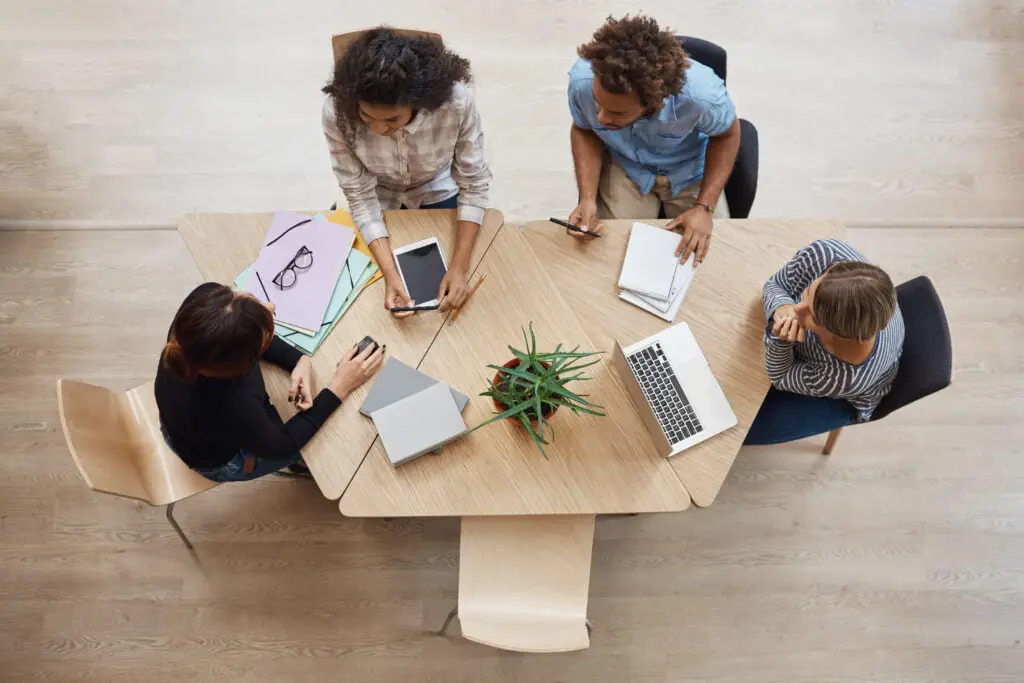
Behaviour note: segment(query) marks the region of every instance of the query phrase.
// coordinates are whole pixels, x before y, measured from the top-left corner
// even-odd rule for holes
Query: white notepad
[[[669,301],[664,302],[626,290],[620,290],[619,298],[633,304],[669,322],[674,322],[683,301],[695,275],[694,262],[694,257],[692,253],[686,262],[678,264],[677,270],[673,283]]]
[[[618,284],[619,288],[628,290],[666,302],[671,300],[671,291],[679,260],[674,254],[683,237],[677,233],[635,221],[632,227]]]
[[[450,389],[446,384],[438,382],[420,391],[374,411],[371,416],[389,460],[395,467],[426,453],[435,450],[466,433],[467,428]]]

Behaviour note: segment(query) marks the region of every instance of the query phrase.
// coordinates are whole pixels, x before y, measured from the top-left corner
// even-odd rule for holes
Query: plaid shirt
[[[419,111],[412,121],[391,137],[376,135],[363,125],[357,132],[353,147],[347,143],[338,127],[332,101],[328,96],[323,109],[323,126],[331,156],[332,166],[356,224],[367,243],[388,235],[381,210],[399,208],[403,205],[414,208],[439,202],[458,194],[457,220],[480,224],[487,207],[491,173],[483,155],[483,133],[479,114],[472,96],[463,83],[456,83],[450,100],[435,111]]]

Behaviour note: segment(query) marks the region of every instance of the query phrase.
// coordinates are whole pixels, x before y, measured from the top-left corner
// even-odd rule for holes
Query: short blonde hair
[[[827,269],[819,282],[814,294],[812,310],[815,321],[836,336],[848,339],[867,340],[886,327],[896,310],[897,304],[895,289],[889,276],[881,269],[871,263],[852,261],[842,261],[834,264]]]

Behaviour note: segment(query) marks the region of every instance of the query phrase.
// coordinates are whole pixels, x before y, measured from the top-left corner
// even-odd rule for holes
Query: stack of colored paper
[[[275,325],[275,334],[283,340],[309,355],[315,352],[340,319],[363,290],[382,276],[372,257],[369,249],[355,228],[350,215],[346,212],[339,210],[326,217],[326,221],[351,230],[354,234],[354,241],[339,275],[322,316],[322,321],[317,330],[299,329],[278,319]],[[242,272],[234,281],[235,288],[252,292],[254,288],[260,290],[260,284],[253,281],[257,263]],[[324,221],[324,216],[318,215],[313,220]]]

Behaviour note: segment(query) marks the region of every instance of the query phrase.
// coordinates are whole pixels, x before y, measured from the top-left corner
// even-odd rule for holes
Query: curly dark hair
[[[645,107],[659,111],[665,97],[680,92],[685,81],[685,72],[689,65],[689,60],[683,48],[670,31],[661,30],[653,17],[627,15],[621,19],[610,17],[593,35],[592,41],[578,47],[578,55],[591,63],[592,70],[603,88],[610,92],[620,94],[634,92]]]
[[[359,101],[388,106],[407,105],[416,110],[434,111],[450,100],[456,82],[471,82],[470,64],[468,60],[447,49],[441,39],[423,35],[403,35],[385,27],[379,27],[368,31],[353,42],[336,63],[332,79],[322,90],[332,98],[339,128],[350,142],[363,122],[359,115]]]

